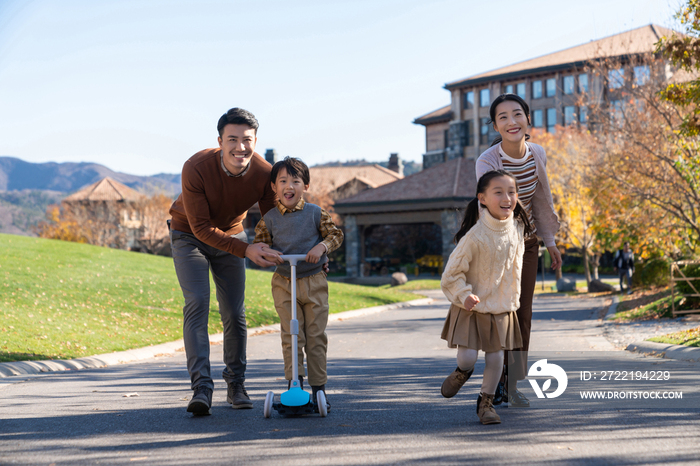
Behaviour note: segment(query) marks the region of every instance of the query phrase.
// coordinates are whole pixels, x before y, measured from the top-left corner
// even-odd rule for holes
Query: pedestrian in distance
[[[632,280],[634,272],[634,255],[630,248],[630,243],[625,241],[623,248],[616,252],[613,259],[614,269],[619,275],[620,285],[620,291],[625,292],[624,283],[625,279],[627,282],[627,294],[632,294]]]
[[[519,199],[527,214],[532,230],[525,238],[525,250],[523,260],[520,296],[520,306],[517,313],[523,345],[512,352],[507,352],[503,375],[497,389],[494,404],[508,403],[513,406],[524,407],[529,406],[529,401],[522,392],[517,390],[517,381],[525,379],[528,372],[527,360],[530,340],[533,301],[537,275],[539,242],[537,236],[541,238],[550,255],[552,271],[559,268],[562,262],[561,255],[555,244],[555,237],[560,225],[554,206],[546,169],[546,155],[542,146],[526,141],[530,138],[526,131],[531,126],[529,105],[516,94],[502,94],[493,101],[489,109],[490,119],[494,128],[499,134],[488,149],[481,154],[476,163],[476,174],[477,180],[490,170],[505,170],[513,174],[517,179],[519,188]]]
[[[484,173],[478,180],[476,197],[467,206],[462,224],[455,237],[456,247],[450,255],[441,280],[441,287],[451,306],[441,334],[451,348],[457,347],[457,368],[444,381],[441,388],[442,395],[447,398],[453,397],[473,373],[479,350],[485,351],[485,366],[481,390],[477,400],[477,414],[482,424],[493,424],[502,422],[493,405],[494,395],[502,373],[505,351],[523,346],[516,310],[520,307],[521,277],[525,245],[524,237],[531,233],[532,228],[525,209],[518,201],[518,187],[516,177],[505,169]]]
[[[270,164],[256,152],[258,121],[252,113],[239,108],[231,108],[218,121],[218,148],[200,151],[185,162],[182,172],[182,192],[171,206],[169,224],[174,266],[185,301],[184,310],[183,335],[189,375],[194,392],[186,410],[196,415],[210,415],[214,383],[211,375],[208,327],[210,299],[209,270],[212,274],[224,332],[223,347],[225,368],[222,376],[227,384],[227,401],[236,409],[253,407],[245,387],[247,331],[244,302],[245,282],[245,257],[265,268],[282,262],[277,252],[263,249],[264,245],[248,244],[242,222],[250,208],[257,202],[263,215],[276,206],[276,196],[270,185]]]
[[[265,252],[270,248],[283,254],[306,254],[306,259],[297,264],[296,300],[298,327],[298,371],[301,389],[303,385],[305,352],[308,369],[308,382],[312,389],[312,400],[316,400],[318,390],[325,393],[327,380],[327,348],[328,340],[326,332],[329,311],[327,278],[322,266],[328,262],[327,255],[341,245],[344,237],[342,232],[334,223],[329,213],[317,205],[305,202],[302,195],[309,189],[310,175],[308,167],[298,158],[286,157],[273,165],[271,173],[271,185],[279,200],[276,207],[267,212],[256,225],[254,243],[265,245]],[[289,389],[293,375],[291,329],[291,266],[286,263],[277,266],[271,280],[272,293],[276,310],[280,318],[281,334],[285,374]],[[326,409],[330,410],[329,402]]]

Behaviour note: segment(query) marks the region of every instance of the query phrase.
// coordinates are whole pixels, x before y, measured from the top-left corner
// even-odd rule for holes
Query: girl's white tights
[[[494,394],[502,373],[504,357],[504,350],[494,352],[489,352],[485,353],[485,366],[481,391],[486,394]],[[458,346],[457,359],[457,363],[459,368],[464,371],[470,370],[474,368],[479,351],[465,347]]]

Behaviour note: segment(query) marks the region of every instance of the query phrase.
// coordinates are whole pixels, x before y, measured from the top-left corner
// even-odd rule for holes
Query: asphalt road
[[[191,393],[183,355],[100,369],[0,379],[0,464],[142,464],[155,465],[224,464],[297,465],[426,464],[636,464],[700,464],[700,403],[697,398],[700,376],[699,363],[649,358],[613,349],[602,336],[597,314],[604,305],[602,299],[536,298],[531,350],[540,357],[555,354],[604,354],[606,368],[647,367],[671,372],[685,391],[683,403],[650,409],[643,403],[612,401],[589,404],[574,401],[564,405],[538,403],[526,382],[521,387],[533,401],[533,409],[497,407],[504,423],[482,427],[475,413],[475,401],[480,387],[483,359],[478,362],[474,376],[454,399],[445,400],[439,393],[440,383],[455,368],[455,353],[439,337],[448,303],[442,299],[428,306],[404,308],[332,323],[329,328],[329,373],[328,396],[333,408],[328,417],[264,418],[262,412],[265,393],[270,389],[278,394],[285,389],[278,333],[249,338],[247,388],[256,406],[251,410],[234,410],[228,407],[223,379],[216,382],[212,416],[194,418],[184,410]],[[213,371],[219,375],[222,368],[220,346],[212,346]]]

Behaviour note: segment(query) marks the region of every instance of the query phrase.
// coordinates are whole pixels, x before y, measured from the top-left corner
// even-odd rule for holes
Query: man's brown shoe
[[[458,366],[444,381],[441,388],[441,395],[446,398],[450,398],[456,395],[461,388],[471,376],[473,374],[474,368],[467,371],[462,371]]]
[[[233,409],[251,409],[253,406],[253,404],[249,397],[245,388],[243,382],[232,382],[228,384],[227,398],[227,402],[232,404]]]
[[[501,419],[496,412],[493,406],[493,402],[494,394],[490,395],[482,393],[481,392],[477,400],[477,414],[482,424],[486,425],[489,424],[496,424],[501,423]]]

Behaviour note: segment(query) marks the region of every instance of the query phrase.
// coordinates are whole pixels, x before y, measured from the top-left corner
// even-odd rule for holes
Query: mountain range
[[[37,223],[45,218],[45,212],[49,205],[58,203],[70,193],[104,178],[109,177],[145,194],[162,193],[173,198],[181,191],[180,174],[159,174],[151,176],[137,176],[114,171],[98,163],[58,163],[54,162],[40,163],[27,162],[13,157],[0,157],[0,233],[27,235],[34,235],[33,228]]]

